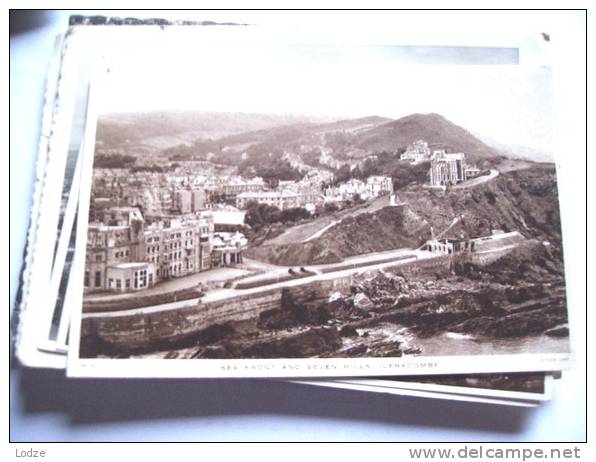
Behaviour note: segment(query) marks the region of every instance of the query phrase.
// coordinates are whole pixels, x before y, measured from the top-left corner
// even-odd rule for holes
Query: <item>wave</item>
[[[446,332],[444,335],[449,338],[454,339],[472,339],[476,338],[474,336],[470,334],[466,334],[451,332]]]

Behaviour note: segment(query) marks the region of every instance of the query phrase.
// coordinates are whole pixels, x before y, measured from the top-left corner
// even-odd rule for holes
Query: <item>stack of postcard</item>
[[[571,366],[571,358],[556,170],[553,158],[553,111],[549,68],[521,64],[519,48],[404,46],[385,36],[321,35],[306,27],[278,30],[253,25],[73,16],[69,30],[57,39],[48,79],[32,213],[19,304],[15,314],[15,353],[24,366],[62,368],[72,377],[114,377],[273,378],[313,385],[392,394],[530,406],[551,398],[552,379]]]

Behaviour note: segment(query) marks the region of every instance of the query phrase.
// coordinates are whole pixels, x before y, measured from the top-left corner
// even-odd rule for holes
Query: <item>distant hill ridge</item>
[[[423,139],[432,145],[441,146],[452,152],[464,152],[469,160],[476,162],[503,156],[500,152],[484,143],[465,129],[451,122],[441,115],[434,113],[428,114],[413,114],[380,125],[367,131],[359,133],[359,148],[376,151],[393,150],[399,147],[404,147],[419,139]]]
[[[130,143],[144,143],[152,138],[185,135],[179,139],[215,138],[220,139],[234,137],[235,141],[243,140],[266,143],[284,143],[297,142],[307,136],[329,132],[344,131],[350,134],[350,142],[354,148],[372,152],[387,151],[393,152],[405,147],[417,139],[423,139],[436,148],[442,147],[452,152],[464,152],[469,160],[481,165],[504,156],[499,150],[489,146],[465,129],[451,122],[439,114],[413,114],[395,120],[375,115],[359,118],[327,121],[306,116],[233,113],[167,111],[143,113],[117,114],[102,116],[98,124],[97,139],[109,147],[125,146]]]

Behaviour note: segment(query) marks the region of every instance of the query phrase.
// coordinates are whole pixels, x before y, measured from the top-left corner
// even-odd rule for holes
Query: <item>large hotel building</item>
[[[242,263],[242,252],[246,245],[246,240],[241,233],[215,233],[212,213],[208,211],[166,219],[147,225],[139,209],[132,207],[115,207],[105,211],[102,223],[89,223],[88,234],[84,286],[87,291],[109,290],[122,292],[141,290],[167,279],[185,276],[217,266],[224,266]]]

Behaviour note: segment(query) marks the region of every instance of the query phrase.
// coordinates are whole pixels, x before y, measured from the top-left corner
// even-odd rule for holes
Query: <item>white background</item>
[[[418,14],[385,15],[384,23],[368,25],[372,33],[381,35],[384,28],[398,28],[416,44],[442,43],[461,46],[471,34],[490,45],[506,37],[534,37],[545,31],[551,34],[559,139],[557,148],[569,305],[571,309],[578,368],[566,373],[556,386],[554,401],[532,410],[449,402],[316,388],[274,381],[159,380],[66,380],[61,372],[11,369],[10,437],[13,441],[218,440],[333,440],[456,441],[575,441],[585,439],[585,339],[582,334],[585,324],[586,227],[585,140],[585,20],[582,12],[515,12],[503,13],[486,12],[451,14],[448,23],[442,11]],[[14,301],[26,234],[43,98],[45,74],[55,35],[66,28],[68,13],[45,13],[35,26],[10,38],[10,302]],[[234,21],[248,17],[246,22],[290,23],[304,20],[304,16],[284,13],[206,13],[200,18]],[[335,22],[347,15],[344,24],[366,29],[366,22],[356,21],[347,13],[336,13]],[[313,20],[323,21],[329,19],[316,14]],[[164,15],[156,11],[148,16]]]

